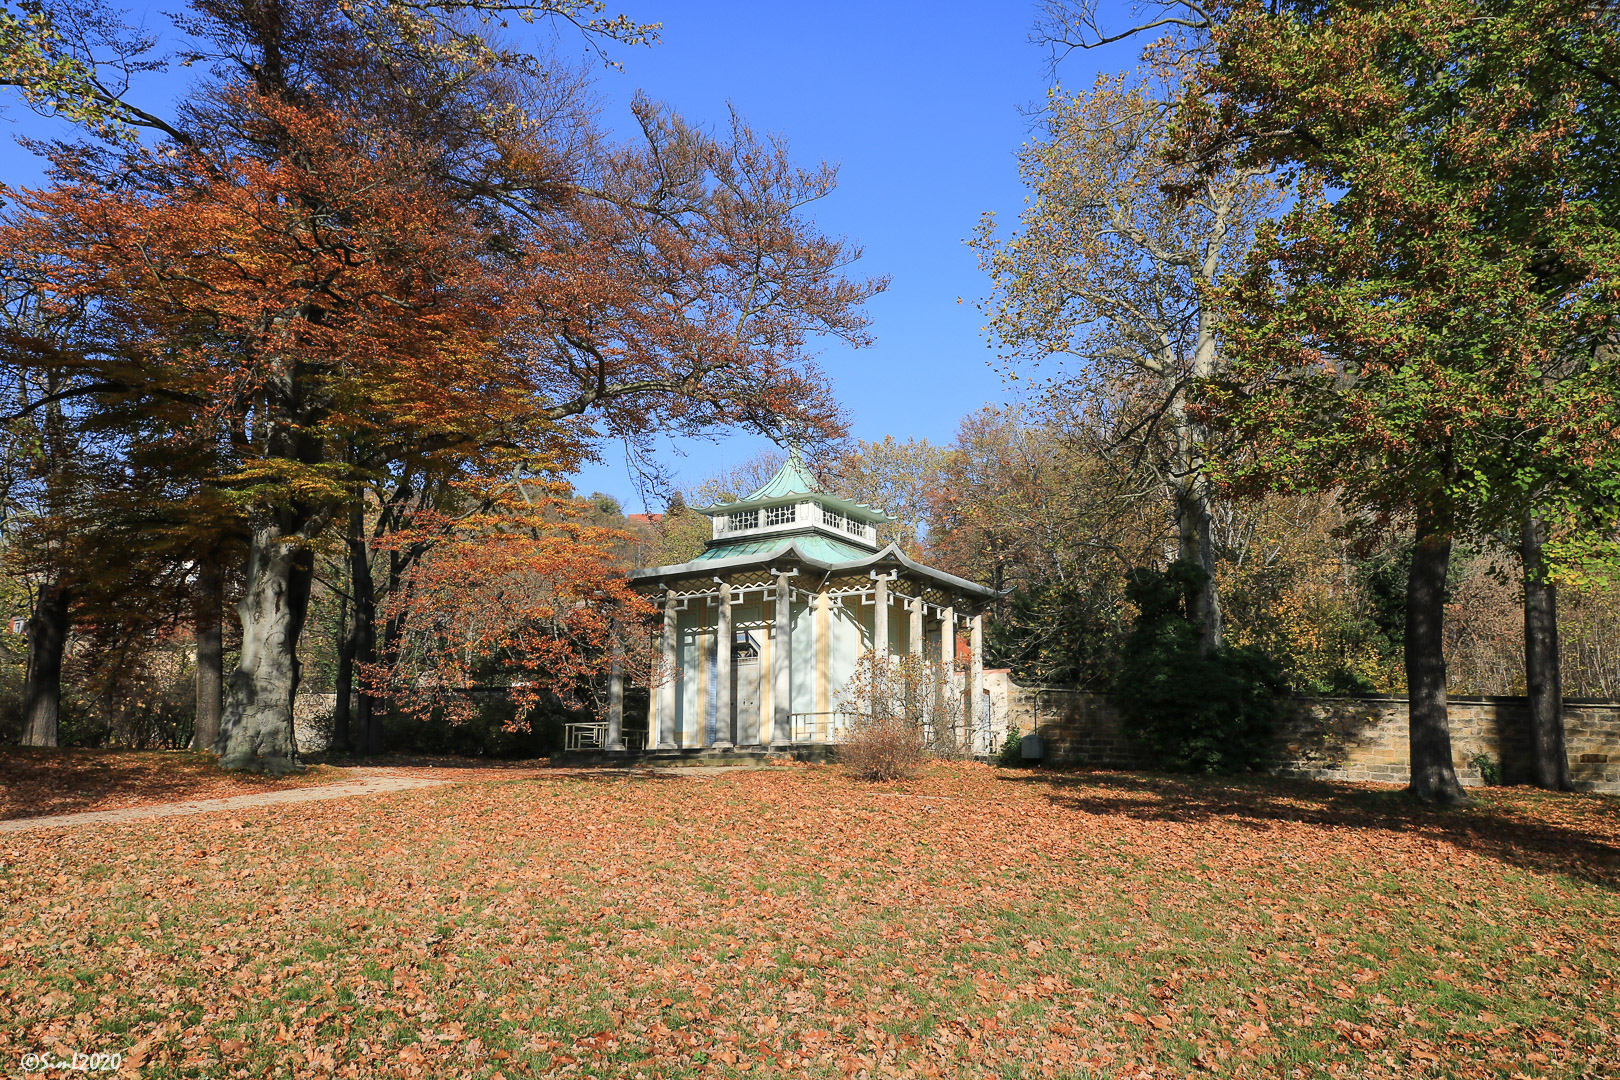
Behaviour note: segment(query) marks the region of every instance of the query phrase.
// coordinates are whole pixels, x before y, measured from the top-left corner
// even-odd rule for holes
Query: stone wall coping
[[[1408,695],[1354,695],[1350,694],[1328,695],[1290,694],[1290,698],[1297,701],[1352,701],[1408,703]],[[1528,696],[1517,696],[1447,695],[1447,704],[1467,704],[1528,705]],[[1620,699],[1565,697],[1562,703],[1567,706],[1620,706]]]
[[[1342,694],[1316,695],[1298,693],[1286,695],[1294,701],[1350,701],[1408,703],[1408,695],[1376,694]],[[1448,695],[1448,704],[1520,704],[1528,706],[1528,697],[1520,695],[1495,696],[1475,695]],[[1088,695],[1103,698],[1112,696],[1106,692],[1087,690],[1071,687],[1021,684],[1009,677],[1009,682],[1017,689],[1028,692]],[[1562,702],[1567,706],[1620,706],[1620,698],[1588,698],[1566,697]],[[986,674],[997,673],[1011,669],[986,669]]]

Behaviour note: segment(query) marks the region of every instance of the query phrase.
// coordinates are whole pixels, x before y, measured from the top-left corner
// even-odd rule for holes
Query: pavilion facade
[[[865,652],[936,656],[965,699],[965,727],[974,753],[989,753],[994,737],[983,681],[983,611],[996,594],[992,589],[918,563],[893,544],[879,543],[879,528],[890,519],[881,511],[822,490],[796,452],[767,484],[740,501],[699,509],[712,520],[712,536],[701,555],[686,563],[637,569],[630,574],[634,588],[663,609],[660,641],[665,679],[649,691],[648,747],[658,750],[800,747],[835,742],[841,729],[840,695]],[[604,749],[625,749],[622,681],[614,679]],[[959,659],[959,641],[967,644],[965,663]]]

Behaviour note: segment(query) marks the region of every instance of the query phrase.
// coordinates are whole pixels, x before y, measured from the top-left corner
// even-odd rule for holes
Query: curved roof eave
[[[829,562],[804,554],[795,541],[788,540],[782,547],[769,551],[719,559],[690,561],[686,563],[632,570],[628,576],[633,581],[694,574],[711,573],[728,568],[774,562],[790,555],[795,561],[827,571],[858,569],[887,561],[897,562],[912,572],[948,585],[957,590],[987,600],[993,599],[999,594],[994,589],[919,563],[907,556],[893,543],[865,558],[843,562]]]

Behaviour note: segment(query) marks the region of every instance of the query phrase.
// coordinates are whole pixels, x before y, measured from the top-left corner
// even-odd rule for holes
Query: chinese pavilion
[[[878,527],[891,519],[881,511],[821,490],[796,451],[768,483],[740,501],[698,509],[712,520],[712,537],[701,554],[689,562],[634,570],[632,585],[663,608],[661,647],[666,679],[649,694],[648,745],[655,750],[758,748],[771,749],[830,743],[837,736],[839,696],[863,654],[881,648],[889,655],[911,653],[937,657],[964,693],[974,753],[989,753],[992,739],[983,688],[982,613],[994,590],[918,563],[893,544],[879,545]],[[603,749],[625,750],[623,683],[615,679]],[[967,635],[969,660],[958,663],[958,634]]]

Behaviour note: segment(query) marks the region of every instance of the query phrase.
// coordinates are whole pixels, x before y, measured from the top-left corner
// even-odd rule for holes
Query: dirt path
[[[43,816],[0,821],[0,833],[17,832],[105,823],[114,823],[334,799],[443,785],[471,778],[465,774],[456,775],[457,770],[442,770],[449,775],[425,776],[420,774],[423,770],[412,770],[408,773],[378,769],[374,774],[327,784],[220,798],[149,804],[117,809]]]
[[[0,834],[108,823],[115,823],[335,799],[477,781],[518,779],[542,775],[551,778],[571,776],[616,776],[628,779],[650,776],[691,779],[745,771],[759,771],[767,766],[750,764],[739,766],[667,767],[612,769],[553,769],[467,766],[433,767],[413,766],[347,767],[358,778],[284,790],[226,797],[151,803],[121,808],[0,820]]]

